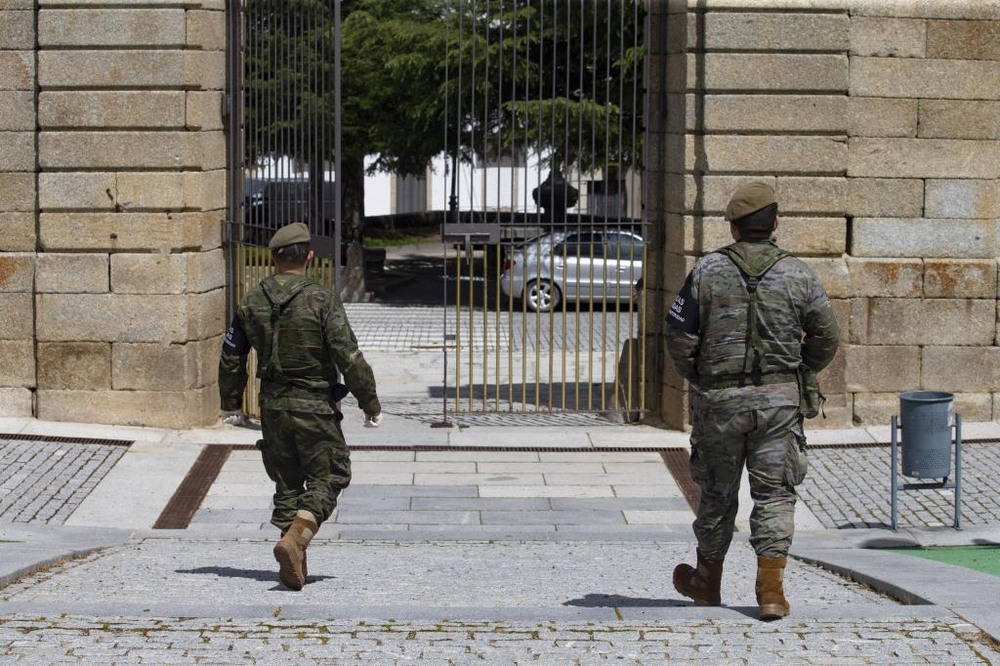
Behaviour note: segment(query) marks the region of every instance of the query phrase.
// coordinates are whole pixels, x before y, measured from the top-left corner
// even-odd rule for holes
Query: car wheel
[[[549,312],[555,309],[558,305],[561,299],[561,295],[557,286],[549,280],[536,280],[529,283],[526,287],[524,293],[524,298],[527,308],[532,311],[539,312]]]

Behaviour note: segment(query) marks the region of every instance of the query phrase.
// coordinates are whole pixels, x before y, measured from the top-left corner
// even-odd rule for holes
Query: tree
[[[536,151],[555,172],[573,166],[582,170],[637,165],[641,151],[642,121],[638,102],[642,77],[642,0],[353,0],[342,2],[342,152],[343,230],[346,240],[361,240],[363,230],[365,158],[375,157],[370,169],[422,176],[435,157],[445,151],[463,161]],[[290,156],[309,164],[315,188],[333,152],[334,0],[247,0],[248,24],[246,70],[247,129],[246,158],[251,164],[265,157]]]

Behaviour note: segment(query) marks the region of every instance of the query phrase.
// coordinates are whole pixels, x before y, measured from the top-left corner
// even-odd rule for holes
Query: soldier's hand
[[[224,410],[219,413],[222,422],[228,425],[256,430],[260,430],[260,425],[251,420],[242,410]]]
[[[364,427],[373,428],[378,428],[382,420],[382,414],[380,413],[373,416],[366,416],[364,424]]]

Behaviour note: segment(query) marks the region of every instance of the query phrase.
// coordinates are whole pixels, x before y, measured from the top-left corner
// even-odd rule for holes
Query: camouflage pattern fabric
[[[772,558],[785,557],[790,547],[794,530],[795,487],[804,479],[807,467],[805,441],[797,406],[747,410],[740,409],[738,403],[718,404],[706,399],[702,393],[693,397],[693,424],[691,438],[691,474],[701,491],[700,501],[693,527],[700,552],[710,559],[721,561],[725,558],[733,535],[742,470],[746,464],[754,508],[750,514],[751,544],[758,556]]]
[[[751,517],[752,544],[760,557],[784,557],[792,539],[795,486],[805,475],[804,438],[802,434],[797,369],[801,363],[816,373],[828,365],[836,353],[840,331],[833,308],[818,278],[806,264],[792,255],[780,260],[760,279],[757,295],[757,329],[763,351],[761,385],[754,385],[744,373],[747,354],[752,353],[748,331],[749,296],[738,267],[724,254],[712,253],[699,259],[667,313],[666,345],[676,370],[693,385],[691,453],[692,474],[703,492],[694,526],[700,549],[708,558],[724,556],[731,539],[741,468],[747,466],[755,508]],[[730,246],[751,267],[765,267],[781,249],[769,241],[739,241]],[[699,384],[713,385],[732,379],[734,385],[703,390]]]
[[[278,274],[265,279],[242,300],[225,340],[218,370],[222,410],[240,410],[247,379],[246,358],[251,347],[257,352],[260,387],[261,424],[264,437],[261,447],[266,469],[276,485],[275,507],[271,522],[284,530],[295,514],[291,507],[310,510],[322,524],[335,507],[337,494],[350,482],[349,456],[339,422],[340,417],[329,397],[338,372],[366,415],[375,416],[381,413],[374,376],[363,356],[339,298],[309,278],[291,274]]]
[[[261,418],[263,439],[257,442],[267,474],[275,484],[271,523],[283,531],[291,525],[299,509],[310,511],[320,524],[329,518],[336,506],[339,493],[349,485],[351,478],[351,468],[349,452],[338,420],[323,414],[282,410],[262,409]]]

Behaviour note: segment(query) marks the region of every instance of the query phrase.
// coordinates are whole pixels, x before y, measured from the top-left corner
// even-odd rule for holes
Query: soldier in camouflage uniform
[[[758,559],[756,588],[761,620],[772,620],[788,615],[790,608],[783,594],[782,576],[794,529],[795,488],[806,474],[805,439],[800,408],[800,378],[812,378],[833,359],[839,340],[839,325],[827,295],[811,268],[770,241],[778,222],[777,203],[772,188],[757,181],[736,190],[725,212],[735,243],[699,259],[667,313],[666,346],[677,371],[693,386],[691,401],[691,472],[702,493],[693,527],[697,542],[697,566],[678,564],[672,577],[676,590],[701,605],[720,605],[722,566],[733,536],[742,468],[746,465],[754,507],[750,516],[751,542]]]
[[[373,373],[361,353],[339,297],[305,276],[305,267],[312,258],[308,228],[296,222],[277,230],[269,244],[278,271],[247,294],[237,309],[224,341],[219,367],[219,381],[223,418],[240,414],[247,377],[246,361],[251,347],[257,352],[262,438],[258,443],[266,471],[275,485],[271,522],[282,531],[282,537],[274,549],[281,581],[291,589],[301,590],[307,577],[305,551],[315,533],[336,507],[338,495],[351,481],[350,459],[340,422],[343,417],[336,405],[349,389],[366,415],[366,426],[377,427],[382,416]],[[335,382],[339,372],[343,374],[347,389]]]

